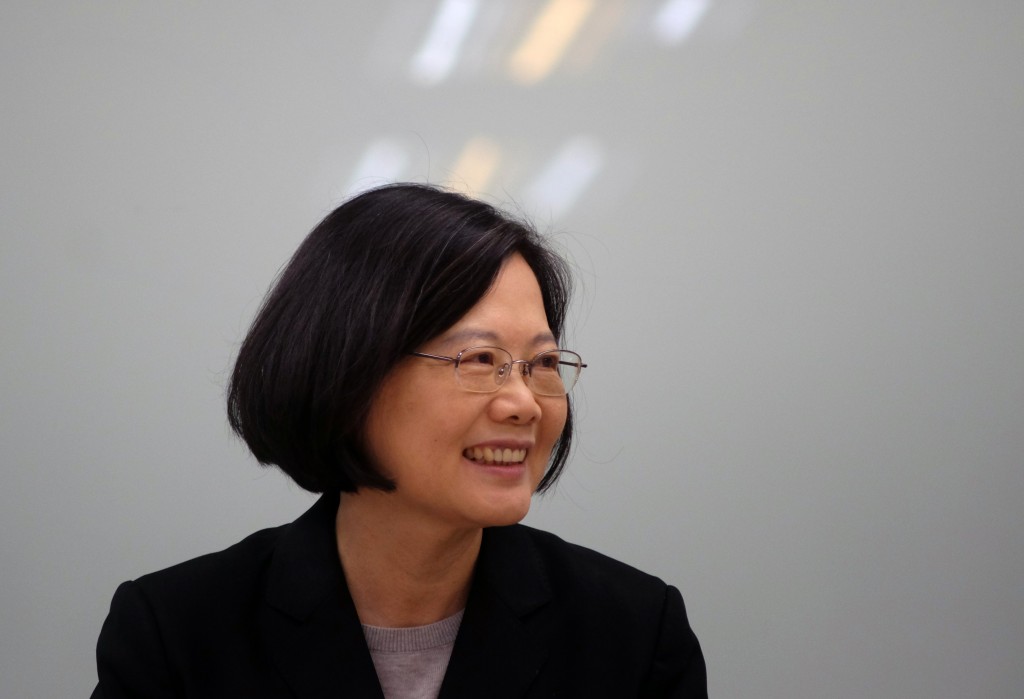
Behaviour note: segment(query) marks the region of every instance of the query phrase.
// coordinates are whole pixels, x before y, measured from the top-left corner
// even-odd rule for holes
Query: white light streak
[[[405,148],[395,140],[383,138],[370,143],[354,169],[345,192],[346,197],[352,196],[362,191],[384,184],[397,181],[409,165],[409,155]]]
[[[569,211],[604,166],[604,153],[599,144],[591,138],[584,136],[576,136],[569,140],[559,149],[537,177],[526,190],[526,195],[532,206],[537,208],[539,214],[549,214],[554,219],[561,218]]]
[[[419,50],[412,59],[411,74],[414,80],[425,86],[432,86],[441,82],[451,74],[457,64],[462,46],[478,10],[478,0],[442,0],[429,32]]]
[[[700,22],[710,6],[710,0],[668,0],[662,5],[655,18],[653,27],[655,35],[660,42],[667,45],[678,45],[688,38]]]

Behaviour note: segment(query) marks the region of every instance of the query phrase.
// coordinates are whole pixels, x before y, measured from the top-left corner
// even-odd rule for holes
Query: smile
[[[505,464],[509,465],[522,463],[525,459],[527,451],[526,449],[520,449],[481,447],[471,447],[463,450],[463,456],[468,459],[478,463],[491,465],[496,464]]]

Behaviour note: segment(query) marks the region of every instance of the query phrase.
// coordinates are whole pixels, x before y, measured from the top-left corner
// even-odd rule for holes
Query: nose
[[[540,419],[542,413],[542,409],[535,395],[528,385],[529,375],[529,362],[525,360],[514,360],[507,370],[511,375],[500,386],[491,405],[493,417],[499,422],[508,421],[518,424],[530,424]],[[521,369],[514,366],[521,363]]]

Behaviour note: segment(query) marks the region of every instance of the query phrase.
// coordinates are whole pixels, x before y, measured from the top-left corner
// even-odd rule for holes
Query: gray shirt
[[[440,689],[463,615],[463,610],[454,615],[426,626],[405,628],[391,628],[363,625],[363,630],[385,699],[436,699]]]

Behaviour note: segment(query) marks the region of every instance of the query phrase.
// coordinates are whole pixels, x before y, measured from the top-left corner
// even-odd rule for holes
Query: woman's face
[[[469,393],[458,387],[451,362],[411,356],[400,363],[384,382],[372,405],[367,424],[367,450],[379,469],[396,482],[397,489],[383,498],[398,516],[409,516],[464,529],[511,524],[521,520],[529,510],[531,497],[543,475],[566,420],[567,398],[534,396],[518,370],[494,393]],[[530,359],[539,352],[556,347],[545,313],[540,287],[532,270],[522,257],[516,254],[504,264],[492,288],[454,326],[422,347],[418,351],[452,357],[467,347],[485,345],[505,348],[517,359]],[[525,456],[502,464],[486,463],[473,457],[477,449],[525,450]]]

